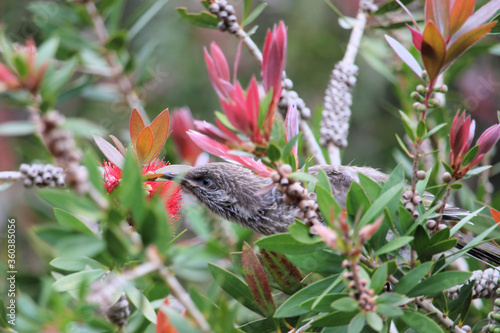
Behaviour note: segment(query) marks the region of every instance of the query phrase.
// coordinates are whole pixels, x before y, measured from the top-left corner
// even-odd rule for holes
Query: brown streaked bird
[[[247,168],[229,163],[210,163],[195,167],[182,167],[182,172],[175,168],[163,174],[162,178],[178,181],[185,192],[190,193],[217,215],[236,223],[246,228],[265,235],[287,232],[289,225],[293,224],[298,208],[295,204],[286,204],[283,200],[283,194],[273,187],[266,191],[262,190],[272,184],[271,178],[260,177]],[[388,179],[388,175],[369,167],[344,166],[336,165],[322,165],[309,168],[309,174],[316,175],[319,169],[323,169],[329,178],[333,194],[338,203],[345,207],[349,187],[353,181],[359,182],[358,172],[363,174],[379,183]],[[500,264],[500,249],[492,244],[484,243],[470,250],[469,254],[480,259],[485,259]],[[451,206],[445,210],[445,220],[457,221],[461,219],[454,214],[463,214],[468,212],[459,208]],[[473,237],[458,232],[454,235],[458,240],[457,248],[463,248]]]

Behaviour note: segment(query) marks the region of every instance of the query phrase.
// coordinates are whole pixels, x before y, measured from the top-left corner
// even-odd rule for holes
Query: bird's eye
[[[210,178],[205,178],[202,180],[202,184],[205,186],[209,186],[212,185],[213,182],[212,181]]]

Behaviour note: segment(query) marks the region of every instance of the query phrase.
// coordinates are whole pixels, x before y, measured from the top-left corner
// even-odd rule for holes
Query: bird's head
[[[257,176],[250,170],[241,166],[227,163],[211,163],[195,167],[187,167],[182,170],[178,170],[165,172],[161,178],[176,180],[185,191],[192,194],[214,212],[228,219],[235,221],[245,216],[261,204],[262,196],[258,192],[264,187],[272,182],[270,179]]]

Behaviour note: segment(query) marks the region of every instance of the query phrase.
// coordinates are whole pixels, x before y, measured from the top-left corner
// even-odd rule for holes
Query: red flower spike
[[[211,154],[219,157],[225,160],[239,164],[249,168],[253,170],[258,174],[264,177],[269,177],[273,172],[273,170],[266,166],[260,161],[256,161],[252,158],[233,154],[231,152],[231,148],[223,144],[212,139],[207,136],[192,130],[187,132],[191,139],[201,148]]]
[[[229,68],[225,56],[216,43],[211,43],[211,49],[212,57],[204,47],[204,52],[205,60],[212,85],[220,99],[226,99],[230,98],[233,92],[233,87],[230,82]]]
[[[159,195],[164,203],[165,208],[169,216],[169,221],[174,222],[178,219],[179,215],[178,216],[181,204],[181,188],[172,181],[161,182],[151,181],[144,182],[144,187],[148,192],[148,197],[150,198],[155,195]],[[104,170],[104,181],[106,189],[110,193],[119,185],[122,174],[121,169],[112,163],[105,161],[102,166]],[[169,165],[165,161],[154,160],[143,167],[142,172],[143,175],[154,173],[159,169]]]
[[[268,31],[265,42],[263,51],[262,70],[262,81],[266,94],[272,87],[273,91],[273,95],[271,107],[275,108],[281,95],[282,85],[282,74],[285,67],[287,43],[287,30],[284,23],[280,21],[278,27],[274,27],[272,32]]]
[[[186,133],[189,130],[194,129],[193,117],[189,108],[175,109],[172,115],[170,124],[172,132],[172,137],[178,154],[182,160],[189,162],[190,165],[195,165],[199,157],[203,152],[191,139]]]

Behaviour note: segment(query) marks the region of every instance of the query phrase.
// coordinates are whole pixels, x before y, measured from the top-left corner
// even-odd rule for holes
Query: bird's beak
[[[172,180],[180,184],[186,183],[187,181],[183,176],[193,167],[185,165],[169,165],[155,171],[155,173],[146,175],[145,174],[145,178],[157,181]]]

